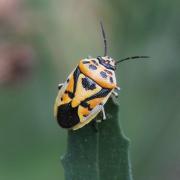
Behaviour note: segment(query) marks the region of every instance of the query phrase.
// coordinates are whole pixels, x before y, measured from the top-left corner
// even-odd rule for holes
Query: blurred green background
[[[180,180],[180,110],[180,59],[180,36],[179,11],[180,1],[154,0],[149,1],[137,0],[114,0],[110,1],[104,0],[84,0],[70,1],[60,0],[0,0],[0,128],[0,180],[22,179],[29,180],[35,179],[42,180],[57,179],[64,180],[63,169],[59,159],[66,149],[66,131],[58,127],[53,117],[53,105],[57,92],[57,84],[63,82],[81,58],[91,55],[95,57],[103,54],[103,44],[99,21],[102,20],[105,27],[108,41],[109,55],[116,59],[134,55],[151,55],[151,60],[128,61],[120,64],[116,72],[118,83],[122,89],[118,100],[120,104],[120,122],[125,133],[131,140],[130,154],[134,179],[139,180]]]

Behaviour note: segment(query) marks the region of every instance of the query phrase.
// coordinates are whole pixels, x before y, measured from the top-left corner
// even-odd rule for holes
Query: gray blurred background
[[[68,0],[0,0],[0,128],[0,180],[22,179],[29,180],[36,179],[40,180],[59,179],[64,180],[63,169],[59,158],[66,150],[66,131],[58,127],[53,117],[53,105],[57,92],[57,84],[63,82],[81,58],[85,58],[89,55],[94,56],[103,55],[103,44],[99,21],[102,20],[107,34],[109,55],[116,59],[134,55],[151,55],[151,60],[144,60],[128,61],[120,64],[116,72],[118,83],[122,89],[118,100],[120,104],[120,122],[126,135],[131,139],[130,151],[134,180],[180,180],[180,174],[180,93],[180,50],[180,31],[179,14],[180,1],[154,0],[149,1],[137,0],[114,0],[110,1],[94,0]]]

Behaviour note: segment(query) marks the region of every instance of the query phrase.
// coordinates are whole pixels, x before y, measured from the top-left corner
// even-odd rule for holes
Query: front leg
[[[106,120],[106,116],[104,106],[102,106],[102,108],[103,120]]]
[[[102,108],[101,106],[102,110],[101,111],[103,116],[102,119],[98,119],[94,120],[97,122],[95,123],[101,123],[103,121],[101,120],[106,120],[106,116],[104,106],[102,105],[101,104]]]

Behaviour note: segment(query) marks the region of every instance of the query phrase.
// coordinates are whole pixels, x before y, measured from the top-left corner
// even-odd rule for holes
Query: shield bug
[[[96,58],[91,58],[91,57],[80,60],[79,64],[77,66],[70,74],[67,79],[65,83],[59,84],[59,91],[57,97],[55,101],[54,110],[54,115],[58,122],[61,127],[69,129],[76,130],[84,126],[94,119],[101,111],[103,115],[103,120],[107,119],[106,118],[104,107],[104,105],[107,101],[111,95],[119,96],[117,92],[121,88],[117,86],[115,72],[117,65],[121,62],[132,59],[143,58],[148,58],[148,56],[136,56],[130,57],[123,59],[117,61],[107,55],[107,44],[105,32],[102,23],[100,23],[104,42],[104,56],[99,56]]]

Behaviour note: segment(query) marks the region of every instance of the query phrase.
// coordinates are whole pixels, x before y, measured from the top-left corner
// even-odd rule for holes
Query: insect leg
[[[103,120],[106,120],[106,116],[104,108],[104,106],[102,106],[102,108]]]
[[[58,84],[58,89],[60,90],[64,84],[65,83],[62,83]]]
[[[116,97],[118,97],[118,93],[114,91],[116,90],[120,91],[120,87],[116,86],[118,87],[114,88],[116,89],[112,91],[112,94]]]
[[[117,86],[117,87],[114,88],[119,91],[120,91],[121,88]]]
[[[101,121],[101,119],[96,119],[96,123],[101,123],[102,121],[102,120],[106,120],[106,116],[105,112],[104,107],[102,104],[101,107],[102,110],[101,110],[103,117]]]
[[[111,93],[116,97],[118,97],[118,93],[114,91]]]

